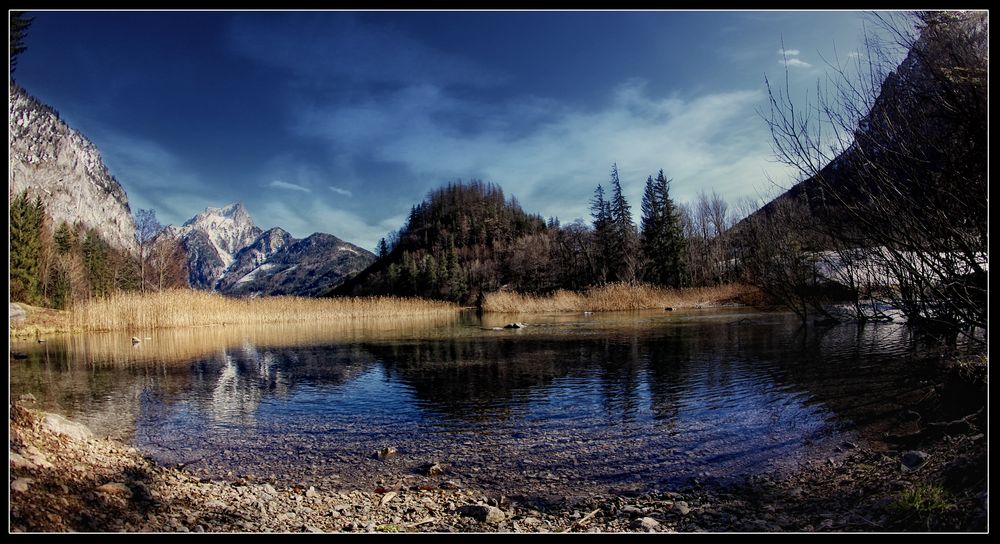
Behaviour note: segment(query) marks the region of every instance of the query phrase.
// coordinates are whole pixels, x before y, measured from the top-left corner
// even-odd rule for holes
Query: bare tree
[[[151,244],[148,267],[149,276],[155,280],[155,288],[159,291],[164,289],[184,287],[188,286],[188,273],[185,252],[179,241],[167,235],[163,235],[161,230],[161,235],[155,237]]]
[[[876,21],[890,31],[896,43],[866,39],[866,50],[851,63],[831,62],[832,79],[817,88],[815,103],[798,106],[789,97],[787,75],[783,90],[767,84],[770,98],[769,124],[776,156],[802,173],[808,202],[817,224],[844,249],[858,249],[893,282],[889,298],[914,323],[927,325],[950,333],[986,327],[988,226],[987,221],[987,125],[988,15],[983,12],[928,12],[901,19],[880,18]],[[893,69],[895,46],[908,50],[904,61]]]
[[[150,209],[140,209],[135,213],[136,239],[138,243],[139,253],[138,257],[140,290],[145,293],[147,285],[147,270],[154,239],[162,229],[162,226],[157,219],[154,210]]]

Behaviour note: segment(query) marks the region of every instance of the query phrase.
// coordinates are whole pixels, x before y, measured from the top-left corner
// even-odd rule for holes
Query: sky
[[[260,228],[282,227],[298,238],[323,231],[372,250],[385,234],[402,226],[411,207],[448,181],[478,179],[497,183],[527,211],[567,222],[589,217],[589,202],[598,183],[607,187],[612,164],[617,164],[624,192],[637,220],[645,178],[663,168],[675,202],[692,202],[700,191],[715,191],[733,205],[741,198],[773,196],[796,181],[792,170],[775,161],[762,111],[768,109],[764,77],[783,82],[786,72],[792,97],[803,102],[837,59],[842,63],[862,49],[864,29],[874,30],[870,15],[856,11],[616,12],[361,12],[357,11],[289,12],[93,12],[38,11],[14,73],[15,80],[98,146],[111,172],[127,191],[132,211],[152,208],[162,224],[180,224],[205,208],[243,201]]]

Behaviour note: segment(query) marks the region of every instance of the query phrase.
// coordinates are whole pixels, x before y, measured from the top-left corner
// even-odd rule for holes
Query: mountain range
[[[315,296],[331,290],[376,260],[371,252],[329,234],[315,233],[303,239],[297,239],[279,227],[264,230],[256,225],[244,205],[239,202],[219,208],[209,207],[180,226],[167,225],[159,235],[177,240],[184,249],[190,287],[237,296],[285,295]],[[41,199],[53,230],[62,222],[91,229],[111,246],[134,256],[138,255],[136,227],[125,189],[110,173],[97,148],[90,140],[62,120],[57,111],[33,97],[22,87],[12,83],[9,107],[9,198],[23,192]]]
[[[169,225],[160,233],[178,241],[186,253],[189,284],[194,288],[214,290],[228,295],[241,296],[284,295],[317,296],[339,285],[350,276],[365,268],[376,259],[371,252],[326,233],[316,233],[299,240],[278,226],[265,231],[256,225],[241,201],[219,208],[209,207],[180,226]]]

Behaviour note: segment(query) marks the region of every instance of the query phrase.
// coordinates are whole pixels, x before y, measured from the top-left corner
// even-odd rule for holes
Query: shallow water
[[[443,478],[507,493],[594,493],[664,489],[696,478],[729,479],[792,468],[854,437],[859,428],[892,418],[900,397],[920,390],[906,372],[911,341],[904,327],[893,324],[802,329],[793,316],[732,309],[564,315],[457,317],[246,329],[222,327],[154,332],[135,347],[126,335],[113,334],[52,338],[47,343],[15,342],[12,349],[30,354],[28,360],[11,361],[11,394],[33,393],[42,407],[86,423],[99,434],[126,440],[156,460],[212,477],[253,477],[322,488],[390,486],[415,481],[435,483]],[[446,464],[446,475],[426,480],[416,475],[421,464],[435,461]],[[530,324],[521,330],[491,330],[515,319]],[[372,452],[389,445],[399,454],[380,461]]]

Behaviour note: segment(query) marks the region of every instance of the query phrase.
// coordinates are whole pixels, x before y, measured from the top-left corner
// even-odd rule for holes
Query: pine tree
[[[593,271],[594,279],[601,283],[606,281],[611,258],[611,237],[610,233],[612,225],[610,204],[604,199],[604,189],[599,183],[591,203],[591,211],[593,219],[595,253],[594,264],[595,270]]]
[[[40,197],[30,199],[26,191],[21,191],[10,204],[10,225],[9,229],[10,255],[10,299],[35,304],[41,303],[40,278],[42,239],[45,214]]]
[[[662,263],[660,270],[660,283],[675,287],[682,287],[687,285],[687,272],[684,257],[687,251],[680,214],[669,194],[669,181],[661,168],[655,181],[655,190],[660,210],[661,255]]]
[[[644,265],[643,276],[645,280],[657,283],[663,283],[664,254],[663,249],[665,242],[662,237],[663,233],[663,220],[662,207],[659,196],[658,187],[650,174],[647,180],[641,205],[642,215],[640,233],[640,246],[643,254]]]
[[[611,176],[612,198],[610,203],[611,237],[609,269],[613,278],[620,281],[631,281],[635,279],[638,263],[636,252],[637,240],[636,228],[631,215],[631,208],[624,197],[618,173],[617,165],[613,164]]]
[[[60,255],[64,255],[70,252],[76,245],[76,232],[64,221],[59,224],[54,235],[54,239],[56,250]]]
[[[382,237],[379,241],[377,248],[377,255],[380,260],[388,256],[389,251],[387,242],[385,237]]]
[[[24,39],[30,26],[34,19],[27,16],[26,12],[18,11],[10,11],[10,18],[9,52],[10,56],[10,72],[11,78],[15,71],[17,63],[17,57],[26,50]]]
[[[114,281],[109,264],[109,246],[94,230],[88,230],[82,244],[83,259],[87,277],[90,287],[91,295],[101,297],[110,293],[114,285]]]

